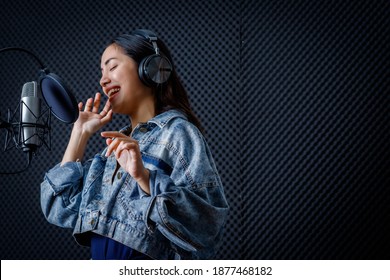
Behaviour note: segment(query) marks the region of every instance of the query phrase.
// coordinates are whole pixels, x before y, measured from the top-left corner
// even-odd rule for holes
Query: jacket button
[[[123,173],[119,172],[117,174],[117,179],[121,180],[120,179],[122,178],[122,174]]]
[[[142,127],[138,130],[140,130],[140,132],[145,133],[148,131],[147,127]]]

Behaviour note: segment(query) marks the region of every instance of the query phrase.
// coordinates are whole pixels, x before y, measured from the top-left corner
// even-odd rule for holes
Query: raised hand
[[[118,132],[114,131],[107,131],[100,134],[106,138],[106,142],[108,146],[106,156],[108,156],[114,153],[117,160],[120,165],[124,169],[137,181],[140,186],[146,193],[150,194],[149,179],[149,171],[144,167],[140,150],[138,142],[130,137]]]
[[[101,93],[96,93],[94,98],[89,98],[84,106],[82,102],[78,103],[79,111],[79,118],[74,124],[69,142],[65,152],[61,163],[62,165],[68,162],[81,161],[83,157],[88,140],[92,135],[106,124],[112,119],[112,112],[109,101],[107,101],[102,111],[98,113],[101,100]]]
[[[78,120],[74,123],[74,129],[83,134],[90,136],[100,129],[112,119],[112,111],[110,108],[110,103],[108,99],[102,111],[99,114],[99,108],[101,101],[101,95],[99,92],[95,94],[95,98],[90,98],[86,101],[85,106],[81,101],[78,105],[79,111],[79,116]]]

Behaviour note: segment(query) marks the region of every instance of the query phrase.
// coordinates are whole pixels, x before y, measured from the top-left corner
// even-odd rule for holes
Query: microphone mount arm
[[[0,128],[4,128],[7,129],[11,127],[11,124],[2,119],[1,115],[0,117]]]
[[[41,69],[45,69],[45,67],[41,60],[32,52],[26,49],[18,47],[9,47],[1,49],[0,48],[0,53],[10,51],[18,51],[26,53],[32,56],[36,61],[40,65]]]

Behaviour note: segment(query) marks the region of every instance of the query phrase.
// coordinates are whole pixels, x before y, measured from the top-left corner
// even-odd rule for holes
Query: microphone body
[[[33,152],[42,144],[38,134],[38,122],[41,112],[41,100],[38,94],[38,87],[37,82],[33,81],[24,84],[22,90],[20,112],[21,116],[20,123],[21,128],[20,132],[20,136],[22,140],[22,148],[24,152]]]

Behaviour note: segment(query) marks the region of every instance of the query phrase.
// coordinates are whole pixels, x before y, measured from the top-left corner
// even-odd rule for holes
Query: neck
[[[151,102],[142,103],[135,112],[130,115],[131,124],[134,129],[138,124],[147,122],[154,117],[155,117],[155,110],[154,101],[149,101]]]

